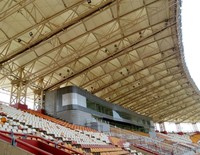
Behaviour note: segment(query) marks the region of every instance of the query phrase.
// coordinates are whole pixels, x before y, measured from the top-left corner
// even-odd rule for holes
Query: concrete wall
[[[67,121],[71,123],[79,125],[84,125],[82,126],[86,125],[87,121],[93,120],[92,119],[92,115],[89,113],[83,111],[77,110],[66,110],[68,111],[57,112],[57,117],[58,117]]]
[[[92,122],[87,125],[87,126],[94,129],[99,131],[102,132],[110,132],[110,125],[102,122]]]
[[[33,154],[21,149],[17,147],[13,146],[10,144],[1,140],[0,141],[0,155],[33,155]]]
[[[62,96],[62,106],[71,105],[69,104],[75,105],[79,105],[83,107],[86,107],[86,97],[83,96],[76,93],[65,93],[67,94],[62,94],[61,98]]]
[[[55,116],[56,114],[56,105],[57,95],[57,91],[48,91],[47,93],[46,91],[45,100],[45,111],[49,114]]]

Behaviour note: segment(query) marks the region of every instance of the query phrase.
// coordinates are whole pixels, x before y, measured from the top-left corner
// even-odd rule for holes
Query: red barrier
[[[40,109],[36,111],[40,113],[42,114],[45,114],[45,110],[44,109]]]
[[[16,146],[23,149],[36,155],[54,155],[50,153],[38,148],[33,146],[18,139],[16,139],[17,144]],[[11,137],[8,136],[2,133],[0,133],[0,139],[1,139],[7,142],[11,143]]]
[[[43,143],[44,142],[34,140],[22,139],[22,141],[38,148],[43,150],[47,152],[51,152],[53,154],[58,155],[56,154],[61,155],[69,155],[71,154],[67,153],[66,152],[56,148],[47,144]]]
[[[22,143],[27,144],[26,142],[27,142],[30,143],[27,145],[32,147],[30,148],[36,148],[40,150],[40,145],[43,145],[47,151],[52,149],[53,148],[53,150],[53,152],[49,151],[51,152],[50,154],[54,152],[56,155],[57,154],[61,155],[63,154],[57,153],[58,152],[61,151],[65,153],[65,155],[70,155],[70,154],[61,150],[58,150],[61,149],[66,150],[72,154],[80,155],[84,155],[83,154],[71,149],[66,147],[59,144],[57,145],[58,147],[59,149],[54,148],[55,147],[50,146],[49,144],[55,145],[55,142],[50,141],[46,139],[36,136],[32,135],[26,135],[27,139],[27,140],[25,139],[16,139],[17,143],[19,140],[20,144]],[[7,135],[4,134],[10,134],[10,132],[4,131],[2,131],[0,130],[0,139],[4,139],[3,140],[5,139],[1,138],[1,136],[6,137],[7,137],[7,140],[4,141],[6,141],[10,143],[12,138]],[[16,136],[22,138],[24,137],[24,134],[16,133],[13,134]],[[26,149],[29,149],[24,146],[24,148],[21,145],[19,147],[21,146],[21,148],[22,148],[30,152],[29,150]],[[28,142],[28,137],[31,140]],[[39,143],[38,143],[34,141],[39,141]],[[55,150],[54,149],[56,149],[57,152],[55,153]],[[33,142],[29,142],[31,141],[33,141]],[[43,147],[42,149],[44,150]],[[46,154],[41,154],[44,155]],[[41,144],[42,143],[44,144]],[[49,148],[50,147],[52,148]]]
[[[17,109],[23,110],[27,110],[28,108],[28,106],[24,104],[18,103],[17,103],[13,105],[9,105]]]
[[[159,155],[159,154],[153,151],[147,149],[143,147],[135,145],[132,145],[137,148],[138,148],[147,152],[155,155]]]

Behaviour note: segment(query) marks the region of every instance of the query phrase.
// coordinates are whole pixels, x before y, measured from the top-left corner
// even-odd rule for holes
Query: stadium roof
[[[184,60],[181,35],[180,8],[181,4],[179,0],[0,0],[0,65],[1,69],[0,74],[0,87],[10,91],[15,98],[26,96],[33,97],[35,93],[40,96],[44,90],[50,90],[70,85],[76,85],[104,99],[144,115],[151,117],[157,122],[167,121],[180,122],[196,122],[200,121],[200,99],[199,92],[188,73]]]

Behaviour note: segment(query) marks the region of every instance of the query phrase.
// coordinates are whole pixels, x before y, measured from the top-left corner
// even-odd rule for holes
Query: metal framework
[[[190,122],[194,123],[200,121],[200,100],[199,91],[190,77],[185,64],[181,39],[180,18],[180,8],[181,4],[180,0],[92,0],[90,4],[85,0],[57,0],[53,1],[43,0],[2,0],[0,3],[0,19],[1,23],[0,32],[0,88],[5,89],[11,92],[11,104],[20,102],[25,104],[27,96],[34,100],[34,108],[39,109],[43,107],[43,96],[45,91],[71,85],[76,85],[106,100],[142,114],[153,118],[155,122],[171,121],[179,123],[182,122]]]

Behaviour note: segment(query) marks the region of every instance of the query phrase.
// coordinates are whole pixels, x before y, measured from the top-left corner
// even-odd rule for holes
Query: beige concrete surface
[[[0,141],[0,155],[34,155],[32,153],[28,152],[17,147],[11,145],[10,143],[2,141],[1,139]]]

